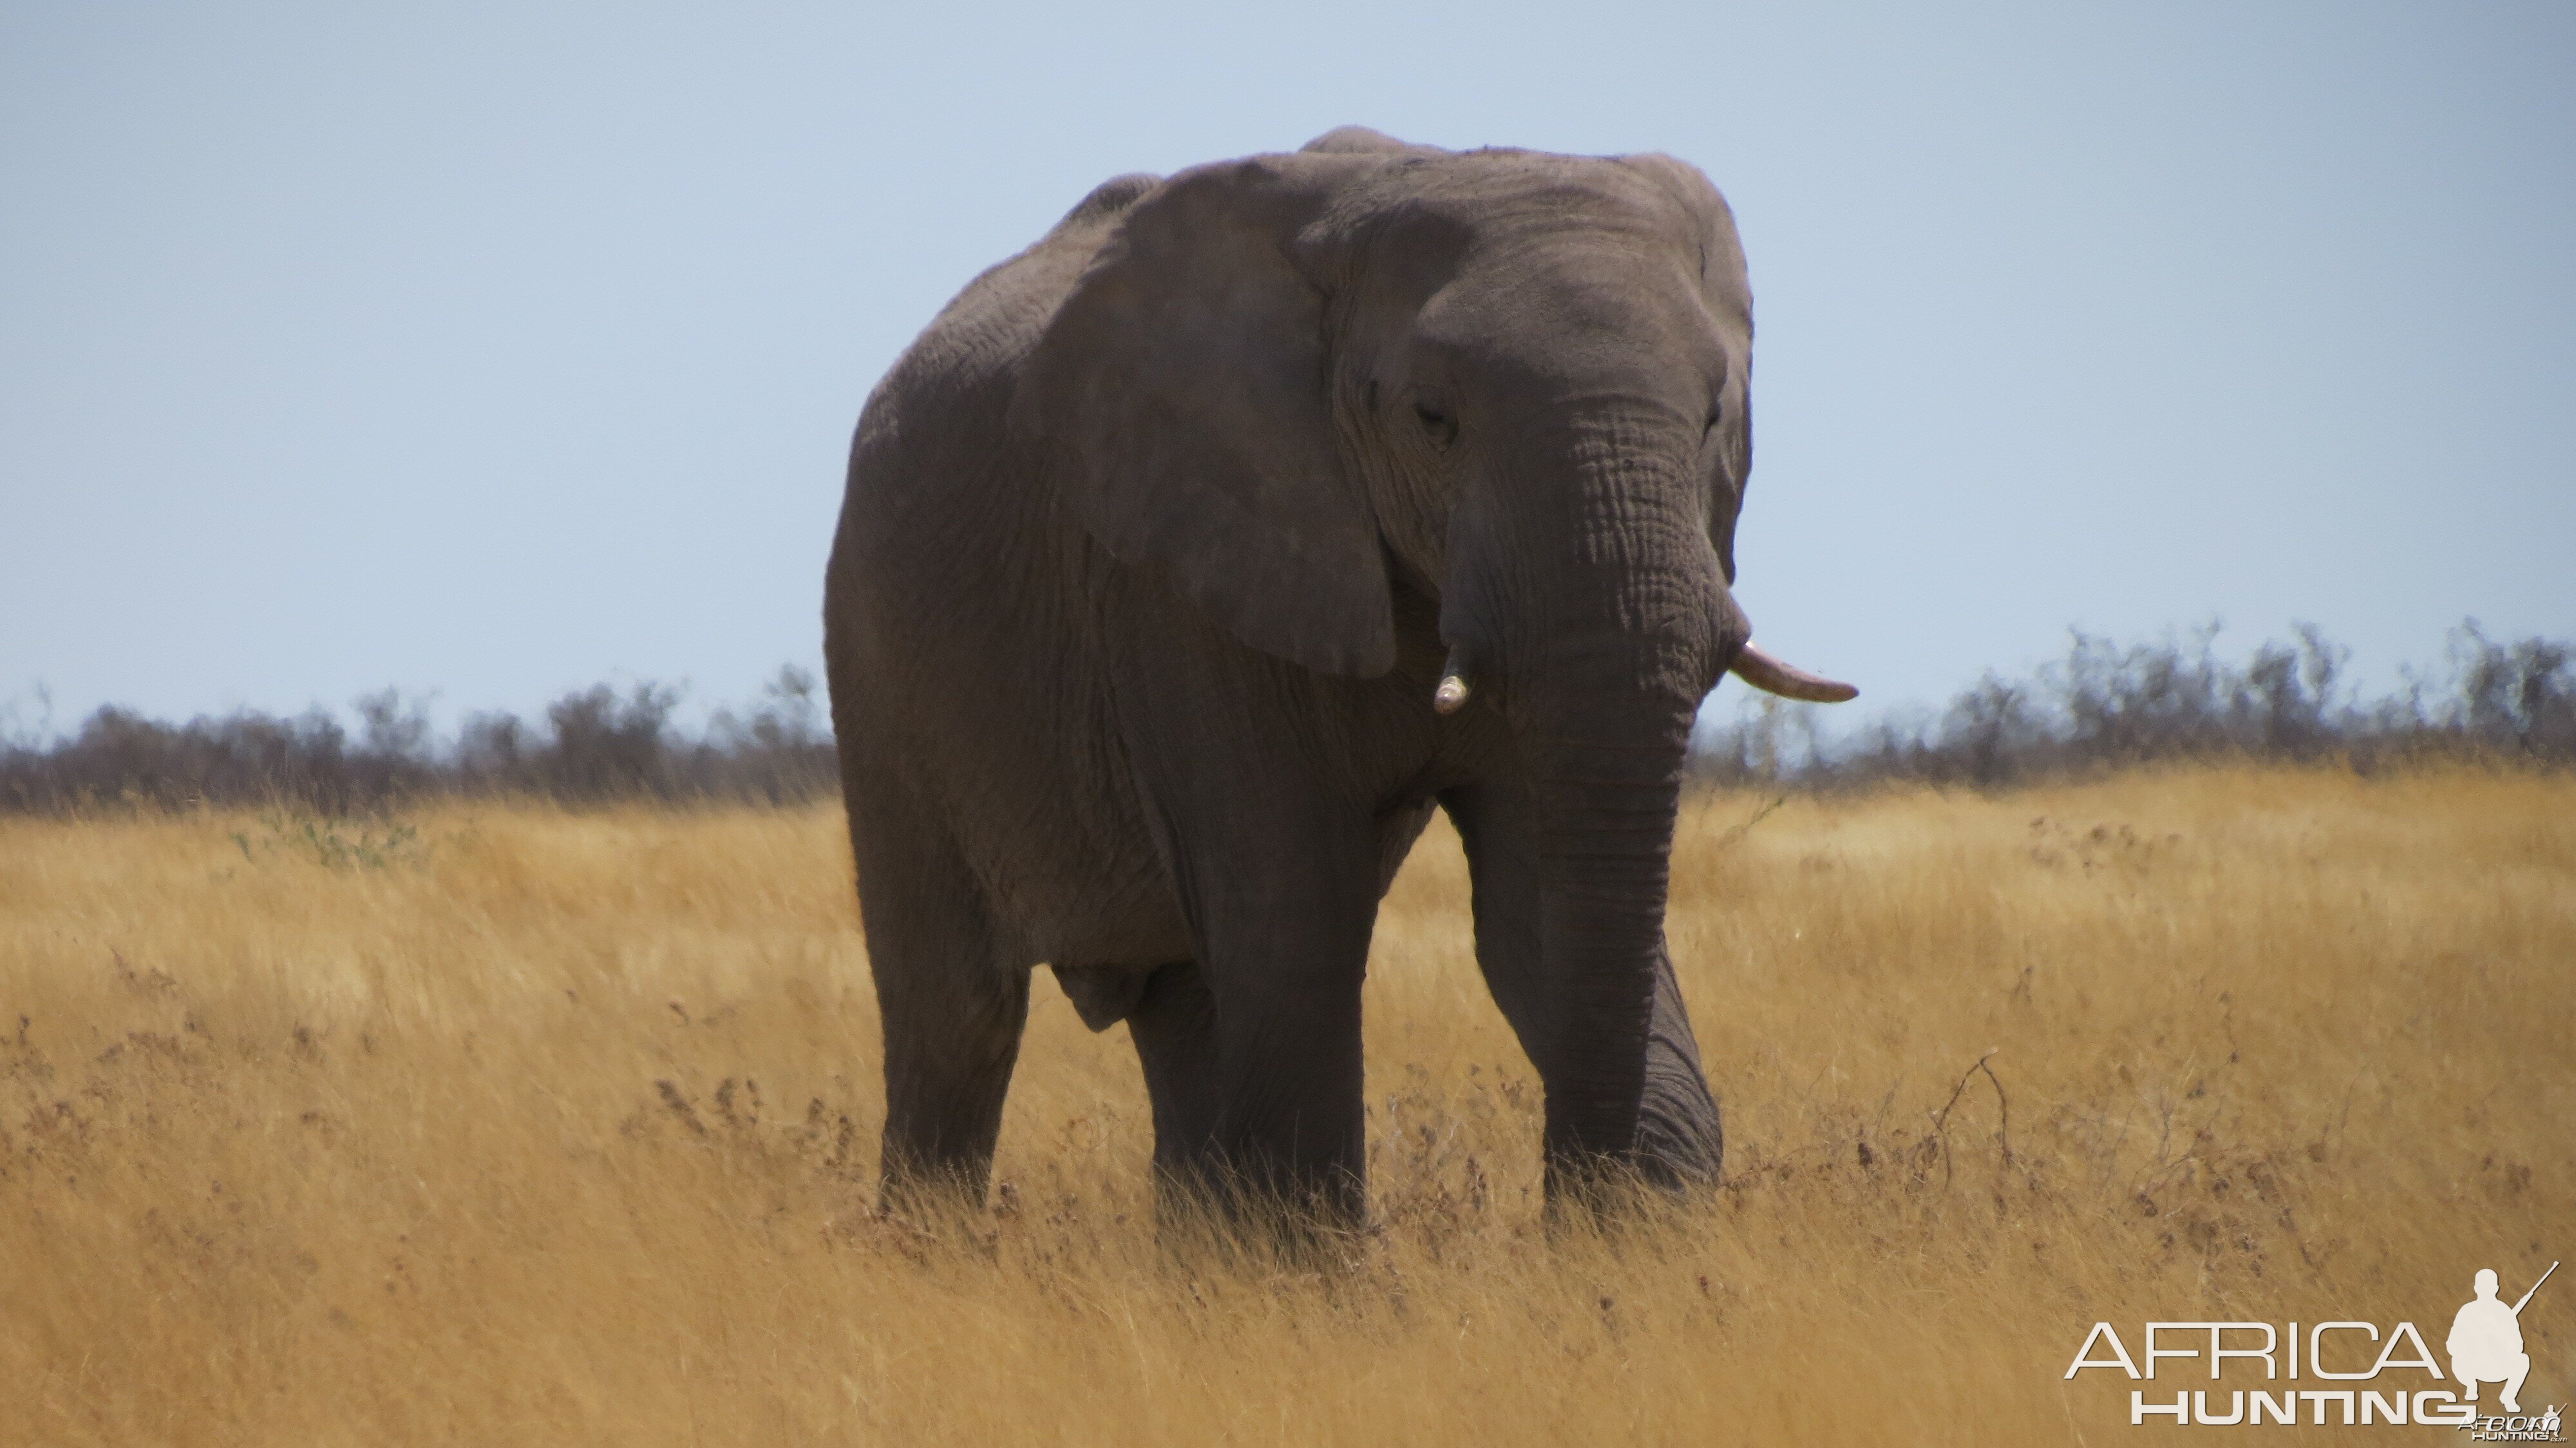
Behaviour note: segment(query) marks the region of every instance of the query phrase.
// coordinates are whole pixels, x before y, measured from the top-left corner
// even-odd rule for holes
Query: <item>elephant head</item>
[[[1793,698],[1848,699],[1854,690],[1792,669],[1749,646],[1750,624],[1732,599],[1734,531],[1751,459],[1748,390],[1752,321],[1744,258],[1726,202],[1696,169],[1661,155],[1592,159],[1509,151],[1448,153],[1345,129],[1302,150],[1180,172],[1135,200],[1048,326],[1013,396],[1013,424],[1056,448],[1069,497],[1089,530],[1121,561],[1158,570],[1246,644],[1323,673],[1374,678],[1397,663],[1396,592],[1433,599],[1450,664],[1424,709],[1498,709],[1514,744],[1521,784],[1542,827],[1543,952],[1551,979],[1575,982],[1556,1025],[1571,1058],[1598,1063],[1549,1082],[1550,1162],[1621,1153],[1633,1141],[1684,754],[1697,705],[1725,671]]]

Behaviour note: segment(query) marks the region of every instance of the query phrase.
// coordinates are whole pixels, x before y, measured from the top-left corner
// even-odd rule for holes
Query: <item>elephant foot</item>
[[[929,1167],[899,1164],[880,1173],[875,1212],[878,1217],[919,1229],[930,1229],[978,1214],[984,1206],[988,1172],[970,1165]]]
[[[1247,1250],[1304,1270],[1332,1270],[1352,1264],[1369,1232],[1364,1185],[1337,1171],[1330,1180],[1284,1180],[1277,1174],[1246,1171],[1219,1160],[1156,1165],[1156,1232],[1168,1251],[1212,1247],[1229,1256]]]

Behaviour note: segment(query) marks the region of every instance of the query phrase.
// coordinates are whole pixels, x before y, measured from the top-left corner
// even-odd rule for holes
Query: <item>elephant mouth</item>
[[[1851,684],[1821,676],[1782,660],[1748,641],[1741,646],[1729,671],[1751,686],[1779,696],[1807,702],[1843,703],[1857,697],[1858,689]],[[1474,692],[1471,672],[1463,649],[1452,649],[1434,693],[1433,706],[1436,713],[1449,716],[1462,708]]]

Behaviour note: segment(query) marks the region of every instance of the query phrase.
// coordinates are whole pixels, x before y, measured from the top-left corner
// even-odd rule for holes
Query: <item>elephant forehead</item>
[[[1430,156],[1407,156],[1373,168],[1318,218],[1325,234],[1366,237],[1374,243],[1440,247],[1463,242],[1479,246],[1550,234],[1587,233],[1669,245],[1695,240],[1700,222],[1671,192],[1616,160],[1517,152],[1472,152]]]
[[[1671,340],[1698,351],[1701,339],[1717,339],[1728,354],[1745,351],[1750,340],[1750,295],[1721,208],[1698,214],[1668,187],[1620,161],[1514,152],[1410,158],[1390,166],[1323,221],[1328,236],[1359,245],[1348,270],[1451,313],[1454,326],[1469,329],[1496,322],[1499,308],[1556,326],[1593,327],[1640,342],[1678,327]]]
[[[1743,350],[1683,265],[1666,255],[1638,257],[1612,247],[1569,245],[1500,249],[1470,262],[1420,310],[1411,344],[1440,371],[1474,372],[1492,370],[1560,378],[1602,370],[1661,377],[1687,390],[1716,388],[1741,370],[1734,358]]]

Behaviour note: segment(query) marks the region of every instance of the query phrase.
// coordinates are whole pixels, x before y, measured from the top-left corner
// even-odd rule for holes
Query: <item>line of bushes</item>
[[[2558,640],[2491,640],[2472,620],[2451,633],[2447,669],[2436,679],[2409,671],[2396,693],[2367,697],[2348,681],[2348,653],[2308,626],[2234,664],[2215,652],[2215,624],[2157,642],[2124,644],[2076,632],[2066,656],[2020,681],[1988,674],[1938,711],[1878,718],[1839,740],[1822,735],[1817,710],[1760,696],[1734,722],[1701,732],[1693,772],[1708,783],[1836,790],[1898,780],[1994,789],[2176,759],[2340,760],[2367,771],[2418,759],[2476,757],[2557,767],[2576,762],[2576,647]],[[788,666],[747,707],[717,709],[694,734],[675,723],[678,690],[648,682],[620,692],[603,684],[565,694],[533,722],[503,711],[471,715],[452,739],[436,735],[422,702],[389,689],[354,701],[355,729],[319,708],[290,718],[249,711],[173,725],[107,706],[62,738],[0,738],[0,812],[58,812],[104,802],[170,807],[293,802],[327,814],[371,811],[421,797],[518,795],[585,805],[625,800],[803,803],[838,794],[833,744],[813,676]]]
[[[2366,772],[2433,758],[2473,758],[2557,767],[2576,762],[2576,648],[2561,640],[2492,640],[2470,619],[2451,632],[2441,675],[2405,670],[2395,693],[2367,696],[2348,679],[2349,651],[2302,624],[2292,640],[2266,642],[2240,665],[2217,655],[2215,623],[2155,642],[2125,644],[2075,631],[2066,656],[2019,681],[1989,673],[1938,711],[1876,719],[1838,741],[1820,736],[1813,708],[1763,699],[1730,724],[1701,733],[1693,765],[1700,776],[1717,783],[1844,788],[1899,781],[1991,788],[2078,777],[2161,761],[2233,758],[2307,762],[2335,760]]]
[[[0,812],[56,812],[108,801],[168,807],[292,802],[330,814],[370,811],[421,797],[521,795],[585,805],[623,800],[701,800],[790,805],[838,794],[837,763],[813,676],[792,666],[783,668],[750,706],[717,709],[694,734],[675,722],[680,691],[648,681],[621,693],[605,684],[569,692],[549,705],[541,722],[500,711],[472,714],[452,740],[434,734],[424,703],[389,688],[354,701],[355,729],[318,707],[294,718],[247,711],[170,725],[115,706],[100,708],[66,738],[0,741]]]

